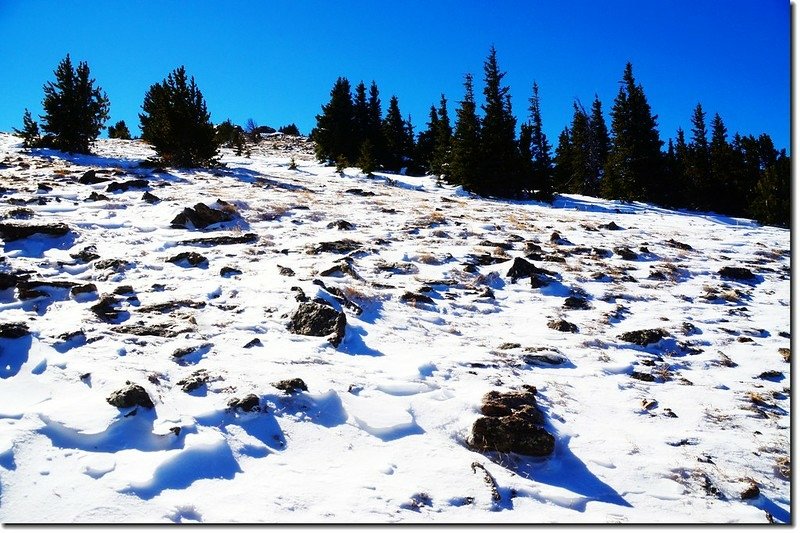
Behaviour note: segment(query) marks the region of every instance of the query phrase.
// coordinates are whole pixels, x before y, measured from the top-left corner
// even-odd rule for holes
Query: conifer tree
[[[431,162],[431,171],[436,175],[446,177],[449,172],[449,163],[453,131],[450,122],[447,106],[447,101],[444,94],[441,94],[440,103],[437,113],[438,122],[433,141],[433,150]]]
[[[791,166],[790,159],[783,150],[773,162],[764,169],[754,188],[754,195],[750,207],[750,212],[755,219],[764,224],[775,225],[789,227],[791,220]]]
[[[456,119],[452,142],[452,148],[449,166],[449,180],[453,183],[461,185],[466,190],[480,193],[480,140],[481,132],[480,123],[476,113],[476,106],[473,89],[473,79],[471,74],[466,74],[464,83],[465,95],[456,112]]]
[[[131,136],[130,132],[124,120],[120,120],[114,125],[108,127],[108,132],[109,138],[121,139],[126,140],[130,140]]]
[[[366,138],[361,145],[359,156],[356,165],[368,176],[372,176],[372,173],[377,169],[377,163],[374,151],[374,147],[370,138]]]
[[[346,77],[338,77],[330,93],[331,98],[328,104],[322,105],[322,113],[316,116],[317,125],[310,135],[315,143],[315,150],[318,160],[322,162],[333,162],[343,158],[351,160],[355,158],[355,147],[353,143],[353,125],[354,109],[351,94],[350,84]]]
[[[641,200],[658,202],[663,194],[665,186],[662,182],[662,160],[661,147],[663,143],[659,138],[656,121],[658,117],[651,114],[651,110],[641,85],[636,83],[633,75],[631,63],[627,63],[623,76],[622,83],[611,112],[611,145],[601,188],[601,194],[606,197],[627,200]]]
[[[42,103],[45,114],[41,117],[42,121],[41,128],[44,133],[43,144],[70,153],[90,153],[90,144],[95,141],[109,116],[109,101],[107,96],[91,77],[87,63],[81,62],[74,69],[69,54],[60,62],[55,71],[55,81],[46,83],[43,88],[45,96]]]
[[[589,119],[590,145],[588,166],[589,172],[585,194],[596,196],[599,192],[599,188],[603,175],[605,163],[608,157],[609,149],[609,135],[602,109],[602,104],[596,94],[591,109],[591,115]]]
[[[162,82],[152,85],[146,94],[142,107],[143,113],[139,114],[143,140],[153,146],[164,164],[179,167],[195,167],[215,164],[220,142],[216,136],[216,130],[210,119],[205,100],[193,77],[188,78],[184,67],[180,66],[169,74]]]
[[[482,156],[483,183],[480,184],[478,192],[508,197],[517,195],[522,189],[519,173],[519,154],[515,136],[516,120],[512,114],[509,87],[501,84],[506,73],[500,71],[494,46],[492,46],[484,65],[484,91],[485,103],[481,106],[484,114],[481,124],[481,139],[480,148]]]
[[[539,191],[535,196],[544,201],[552,201],[553,191],[553,162],[550,154],[551,148],[543,130],[541,114],[538,84],[534,81],[532,97],[530,99],[530,123],[532,128],[531,135],[531,149],[533,164],[533,171],[531,189]]]
[[[398,100],[396,96],[392,96],[389,105],[386,116],[383,122],[383,130],[386,149],[382,163],[384,167],[390,170],[396,171],[400,170],[404,162],[404,158],[407,154],[408,144],[408,133],[406,121],[404,121],[400,112]]]
[[[565,127],[559,135],[558,142],[555,152],[555,156],[554,161],[555,165],[554,172],[554,190],[561,192],[568,192],[572,175],[572,145],[569,128]]]
[[[425,131],[421,132],[418,137],[416,145],[417,148],[416,153],[421,163],[425,165],[428,170],[431,174],[436,174],[433,170],[433,158],[434,142],[439,126],[439,118],[435,106],[431,105],[429,113],[429,120]]]
[[[29,110],[26,108],[23,117],[23,128],[20,130],[13,128],[14,133],[23,139],[23,147],[28,148],[40,147],[41,141],[38,123],[33,120]]]
[[[708,140],[708,133],[705,121],[705,114],[700,103],[695,106],[691,120],[692,126],[691,132],[692,136],[689,146],[689,166],[687,170],[687,174],[690,190],[690,206],[697,209],[710,209],[713,202],[712,197],[714,193],[711,178],[711,170]]]
[[[709,159],[711,190],[709,201],[709,207],[715,211],[731,214],[743,215],[747,205],[742,200],[743,195],[737,182],[733,164],[733,152],[727,140],[727,130],[722,119],[719,114],[715,113],[712,122],[711,142],[709,146]]]
[[[369,120],[369,112],[367,98],[367,92],[365,84],[362,80],[356,87],[355,94],[353,101],[353,143],[360,148],[363,143],[369,136],[368,126]]]
[[[579,194],[589,194],[594,177],[592,176],[591,159],[592,143],[589,117],[579,102],[573,102],[574,113],[570,130],[571,142],[571,166],[567,192]]]
[[[367,106],[368,110],[368,118],[366,126],[366,137],[370,139],[373,145],[376,161],[379,162],[384,159],[385,149],[385,145],[382,128],[382,112],[381,101],[379,95],[379,90],[375,81],[373,80],[370,86]]]

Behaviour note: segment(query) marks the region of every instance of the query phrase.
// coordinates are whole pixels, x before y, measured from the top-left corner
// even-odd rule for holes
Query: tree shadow
[[[0,339],[0,379],[6,379],[17,375],[22,365],[27,362],[32,343],[32,336],[28,334],[24,336],[16,339],[10,339],[4,338]]]
[[[762,510],[770,515],[775,520],[784,524],[791,524],[791,511],[779,506],[772,500],[762,494],[756,499],[749,502],[755,507]]]

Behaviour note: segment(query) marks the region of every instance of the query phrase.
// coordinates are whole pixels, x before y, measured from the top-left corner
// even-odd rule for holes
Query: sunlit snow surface
[[[245,158],[223,149],[224,169],[156,172],[137,165],[154,154],[140,142],[101,140],[94,156],[73,156],[47,151],[23,152],[17,138],[0,134],[0,217],[15,210],[20,223],[66,223],[73,231],[59,238],[37,236],[4,244],[0,272],[29,272],[31,279],[95,284],[99,291],[74,298],[67,289],[48,289],[47,295],[21,301],[13,288],[0,292],[0,323],[26,322],[31,335],[0,341],[0,521],[5,522],[183,522],[700,523],[790,521],[790,482],[780,471],[790,453],[789,363],[790,299],[789,230],[759,226],[751,221],[563,195],[553,205],[479,199],[431,179],[379,174],[370,179],[349,168],[343,175],[316,163],[306,150],[284,150],[268,139]],[[514,390],[533,384],[556,445],[552,458],[474,453],[465,445],[485,392]],[[294,335],[287,330],[299,286],[309,297],[333,298],[315,280],[339,289],[364,311],[358,316],[348,307],[346,337],[337,349],[324,338]],[[170,221],[187,206],[231,202],[242,217],[202,231],[170,228]],[[506,276],[513,260],[534,249],[528,242],[542,247],[535,265],[554,272],[558,281],[542,289]],[[353,275],[320,276],[345,254],[307,252],[317,244],[346,238],[363,244],[351,257]],[[160,203],[142,201],[143,189],[106,193],[107,183],[84,185],[76,182],[89,168],[117,182],[143,177]],[[155,404],[155,409],[117,409],[105,399],[128,381],[144,386]],[[105,323],[89,309],[124,284],[135,292],[118,297],[119,319]],[[663,327],[670,337],[644,348],[618,339],[623,332]],[[243,235],[256,232],[256,242],[210,246],[180,243],[198,237]],[[101,269],[70,257],[91,245],[102,259],[124,259],[120,269]],[[174,337],[140,336],[113,331],[139,322],[179,332]],[[262,412],[230,412],[229,399],[257,394]],[[750,284],[719,277],[724,266],[748,267],[757,277]],[[196,268],[165,261],[185,250],[201,253],[209,260]],[[208,383],[187,394],[177,383],[202,368]],[[309,390],[287,395],[272,384],[298,376]],[[508,260],[464,271],[472,256],[487,254]],[[570,294],[584,295],[591,308],[577,311],[562,306]],[[495,502],[482,470],[470,466],[479,461],[496,480],[501,498]],[[402,294],[424,290],[434,304],[401,302]],[[562,333],[546,326],[554,318],[576,324],[578,333]],[[147,306],[182,301],[204,304],[153,312]],[[531,359],[536,353],[562,356],[557,366]],[[631,378],[634,370],[660,376],[654,383]],[[761,494],[745,501],[740,494],[754,482]],[[628,261],[613,250],[623,246],[638,254]],[[354,224],[352,231],[327,226],[340,219]],[[184,358],[172,357],[176,349],[199,347]],[[110,199],[85,201],[93,191]],[[223,266],[242,272],[221,277]],[[243,347],[257,337],[262,345]],[[287,169],[293,155],[298,170]]]

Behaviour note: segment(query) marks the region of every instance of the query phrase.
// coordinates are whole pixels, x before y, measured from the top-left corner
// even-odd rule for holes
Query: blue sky
[[[788,0],[653,0],[405,1],[401,2],[339,1],[162,1],[0,0],[0,34],[3,40],[0,56],[0,131],[20,127],[23,109],[41,114],[42,85],[52,78],[57,63],[69,52],[74,61],[87,60],[94,78],[110,97],[112,122],[122,119],[138,134],[138,114],[146,89],[183,64],[204,92],[214,123],[229,118],[242,125],[249,118],[275,127],[294,122],[307,134],[337,77],[377,82],[385,109],[392,94],[397,94],[403,115],[411,114],[417,132],[424,128],[430,106],[445,92],[453,112],[462,96],[464,73],[474,74],[480,99],[483,61],[493,43],[510,89],[515,115],[524,120],[533,82],[539,82],[544,126],[552,144],[571,117],[574,98],[588,107],[597,92],[608,116],[625,63],[630,60],[654,110],[664,142],[681,126],[688,131],[692,108],[701,101],[709,117],[719,111],[731,133],[770,133],[778,147],[789,147],[790,113],[790,21]]]

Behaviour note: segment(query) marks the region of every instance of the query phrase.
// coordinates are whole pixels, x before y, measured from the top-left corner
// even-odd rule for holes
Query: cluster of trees
[[[228,120],[215,127],[211,122],[205,100],[193,77],[187,75],[185,68],[181,65],[160,82],[152,85],[145,95],[139,117],[143,140],[153,146],[159,157],[158,165],[182,167],[210,166],[216,164],[219,147],[224,145],[235,148],[240,155],[248,139],[256,141],[263,128],[250,119],[247,131]],[[13,129],[22,138],[24,147],[53,148],[67,152],[89,154],[92,143],[96,140],[109,116],[110,104],[107,96],[91,77],[88,65],[81,61],[75,69],[68,54],[54,71],[55,81],[44,84],[43,110],[41,129],[26,108],[24,113],[22,130]],[[131,139],[131,132],[123,120],[107,128],[110,138]],[[291,135],[299,135],[299,130],[294,123],[282,127],[279,131]]]
[[[362,82],[351,96],[349,81],[339,77],[312,133],[319,159],[343,166],[352,161],[368,174],[378,168],[394,172],[402,168],[430,173],[477,194],[511,198],[533,198],[550,201],[556,191],[630,201],[643,201],[670,207],[713,211],[734,216],[747,216],[769,224],[789,225],[790,218],[790,159],[783,150],[776,150],[770,137],[735,134],[730,142],[723,120],[717,113],[712,119],[710,136],[701,103],[694,110],[690,140],[680,128],[674,141],[669,139],[666,149],[642,85],[635,80],[631,63],[626,64],[618,93],[610,111],[610,129],[606,122],[601,101],[596,95],[588,112],[579,101],[574,102],[572,122],[560,134],[554,151],[543,130],[538,85],[534,82],[527,121],[518,125],[512,112],[510,88],[502,83],[505,75],[498,66],[496,50],[492,47],[484,64],[483,102],[478,113],[472,74],[465,75],[465,93],[455,113],[455,123],[451,126],[446,97],[442,95],[438,106],[431,106],[427,127],[415,138],[410,118],[403,120],[394,96],[387,115],[382,119],[377,87],[373,81],[368,98]]]

